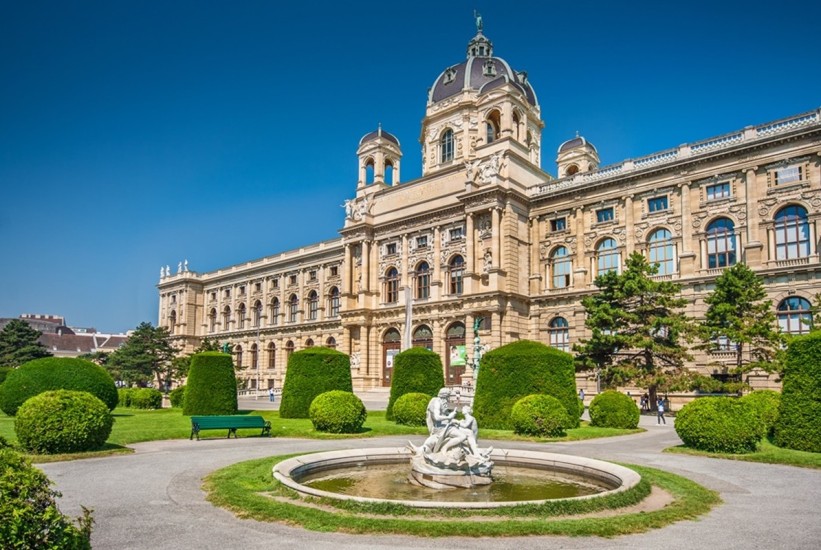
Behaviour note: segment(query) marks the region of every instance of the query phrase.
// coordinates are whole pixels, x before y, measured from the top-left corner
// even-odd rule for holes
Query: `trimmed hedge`
[[[0,448],[0,548],[9,549],[43,548],[80,550],[91,549],[90,538],[92,526],[91,512],[86,511],[84,517],[79,519],[79,527],[74,525],[70,519],[62,514],[56,505],[56,499],[62,495],[51,488],[51,482],[43,472],[32,465],[28,459],[9,448]]]
[[[386,411],[386,420],[393,420],[393,410],[395,402],[402,396],[409,393],[419,393],[429,395],[437,395],[438,391],[445,386],[443,366],[439,355],[425,348],[416,347],[408,349],[396,355],[394,359],[394,363],[389,400]]]
[[[510,416],[513,405],[521,398],[534,394],[550,395],[556,398],[563,404],[573,423],[570,427],[578,427],[579,421],[578,396],[575,383],[575,369],[572,356],[567,353],[540,343],[526,340],[520,340],[493,350],[484,355],[479,371],[474,402],[474,413],[480,426],[484,428],[507,429],[512,428]]]
[[[511,423],[516,434],[546,437],[556,437],[565,435],[567,429],[576,425],[576,419],[571,418],[563,404],[553,396],[540,394],[534,394],[522,398],[513,405],[510,416]]]
[[[764,435],[770,435],[778,418],[780,401],[781,396],[778,392],[770,390],[758,390],[742,397],[740,400],[746,407],[750,408],[761,424]]]
[[[139,409],[158,409],[162,408],[162,401],[163,395],[159,390],[152,388],[139,388],[135,390],[131,396],[131,407]]]
[[[170,403],[172,408],[179,408],[183,407],[186,388],[185,384],[176,388],[169,393],[169,397]]]
[[[779,414],[773,430],[774,443],[779,446],[798,450],[821,453],[821,384],[821,331],[791,339],[788,346],[786,364],[784,372]]]
[[[351,392],[334,390],[318,395],[312,402],[309,409],[309,416],[315,430],[332,433],[359,433],[367,417],[367,412],[361,400]]]
[[[67,390],[57,390],[40,394],[27,400],[20,408],[16,417],[14,427],[20,446],[28,452],[43,454],[71,453],[94,450],[102,447],[110,434],[114,420],[106,405],[90,393]]]
[[[432,397],[423,393],[413,392],[407,393],[398,398],[394,404],[393,415],[393,419],[397,424],[413,426],[426,426],[427,407]]]
[[[0,386],[4,382],[7,376],[13,369],[10,367],[0,367]]]
[[[750,407],[744,405],[739,399],[727,397],[702,397],[688,403],[676,415],[675,430],[686,446],[708,452],[743,453],[755,451],[764,434],[759,420]]]
[[[613,428],[632,429],[638,426],[640,412],[633,399],[618,391],[608,390],[596,396],[590,403],[589,412],[592,426]]]
[[[187,379],[183,408],[183,415],[227,415],[234,414],[238,411],[237,394],[237,385],[232,356],[219,352],[202,352],[191,356],[190,367]]]
[[[288,362],[279,411],[281,418],[309,418],[309,409],[312,402],[317,396],[323,393],[335,390],[349,392],[353,391],[350,369],[350,357],[340,352],[329,348],[319,347],[312,347],[292,354]]]
[[[118,406],[121,407],[127,408],[131,407],[131,401],[134,391],[138,388],[120,388],[117,390],[118,396]]]
[[[62,389],[88,392],[95,396],[108,406],[109,410],[113,410],[117,405],[118,401],[117,389],[111,376],[104,368],[92,362],[80,358],[48,357],[31,361],[12,371],[0,387],[0,407],[8,416],[14,416],[19,408],[26,400],[43,392]]]

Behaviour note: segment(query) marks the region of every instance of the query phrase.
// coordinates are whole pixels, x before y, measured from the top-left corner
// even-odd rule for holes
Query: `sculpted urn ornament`
[[[409,442],[409,447],[413,453],[409,480],[413,483],[435,489],[468,488],[480,485],[486,485],[492,483],[491,472],[493,464],[489,457],[493,447],[482,450],[477,445],[478,424],[473,416],[471,407],[466,405],[462,409],[464,419],[460,421],[455,420],[456,410],[451,410],[448,401],[450,390],[443,387],[429,403],[425,415],[430,436],[419,448]]]

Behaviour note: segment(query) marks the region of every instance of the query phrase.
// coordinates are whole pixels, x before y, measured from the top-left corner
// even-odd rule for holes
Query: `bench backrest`
[[[260,416],[232,415],[214,415],[210,416],[191,416],[192,423],[196,423],[200,429],[227,428],[260,428],[265,426],[265,420]]]

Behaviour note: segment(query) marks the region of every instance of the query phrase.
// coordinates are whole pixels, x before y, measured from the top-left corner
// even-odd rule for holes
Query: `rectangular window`
[[[709,201],[727,198],[731,197],[731,188],[729,182],[723,182],[713,185],[707,186],[706,191],[707,200]]]
[[[566,230],[566,218],[559,218],[550,221],[551,232],[558,232]]]
[[[240,286],[239,293],[241,295],[245,295],[246,291],[246,287],[243,285],[244,286]]]
[[[333,266],[331,267],[330,268],[330,276],[334,277],[338,276],[338,268],[337,266]]]
[[[596,211],[596,219],[597,223],[601,223],[615,220],[614,219],[614,211],[613,207],[601,209]]]
[[[215,301],[217,297],[217,293],[215,292],[211,292],[210,297],[211,297],[211,301]]]
[[[416,238],[416,244],[417,248],[427,248],[428,244],[428,241],[427,236],[421,236]]]
[[[225,289],[224,292],[224,297],[226,298],[230,298],[231,294],[231,293],[230,289]]]
[[[668,209],[668,196],[661,196],[648,199],[648,211],[652,213],[652,212],[656,212],[663,211]]]
[[[313,270],[309,272],[309,277],[310,281],[316,281],[317,279],[317,272],[314,270]]]
[[[278,289],[279,287],[279,280],[278,278],[274,278],[272,282],[272,288],[274,289]]]
[[[298,284],[297,283],[297,276],[295,275],[290,275],[289,280],[289,284],[294,285]]]
[[[461,227],[456,227],[458,228],[454,228],[450,229],[449,233],[449,237],[451,241],[460,240],[463,238],[463,228]]]
[[[390,243],[386,245],[386,255],[395,255],[397,252],[397,247],[396,243]]]
[[[802,180],[802,166],[790,166],[775,170],[774,175],[774,181],[775,185],[783,185],[798,182]]]

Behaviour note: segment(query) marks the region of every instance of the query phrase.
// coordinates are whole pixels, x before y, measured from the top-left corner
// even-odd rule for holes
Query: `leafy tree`
[[[200,342],[200,344],[193,353],[212,352],[221,352],[221,346],[217,340],[212,340],[207,337]]]
[[[705,319],[700,328],[701,337],[704,342],[702,349],[714,350],[718,346],[717,342],[719,338],[726,338],[730,348],[735,354],[735,371],[739,373],[746,372],[758,367],[770,372],[774,370],[780,371],[780,359],[785,338],[777,329],[776,317],[772,307],[772,302],[766,299],[766,291],[762,280],[748,267],[741,262],[724,271],[715,281],[715,290],[704,300],[708,307]]]
[[[170,340],[170,331],[165,327],[153,327],[149,322],[143,322],[130,334],[124,345],[111,354],[105,366],[117,377],[130,385],[134,383],[145,383],[154,378],[161,389],[177,377],[172,360],[177,352]]]
[[[35,359],[53,356],[40,342],[39,339],[42,333],[32,328],[24,321],[14,318],[0,332],[0,367],[16,367]]]
[[[667,281],[653,279],[659,268],[649,263],[642,254],[635,252],[627,259],[625,270],[621,274],[611,271],[596,277],[595,284],[601,291],[582,300],[587,316],[585,324],[592,333],[592,337],[574,346],[579,364],[584,367],[597,369],[604,386],[612,387],[631,382],[650,391],[651,399],[655,399],[656,389],[660,387],[667,390],[683,387],[690,375],[684,367],[685,361],[693,359],[681,341],[690,341],[695,331],[694,323],[682,312],[688,301],[680,296],[680,285]]]

